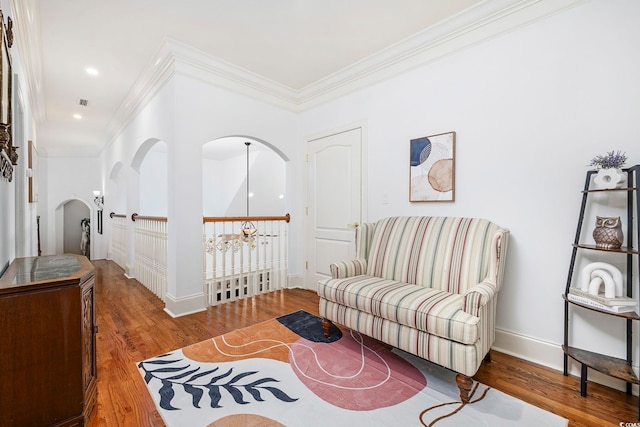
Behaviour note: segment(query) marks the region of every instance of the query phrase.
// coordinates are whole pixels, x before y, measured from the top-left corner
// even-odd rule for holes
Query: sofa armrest
[[[465,312],[477,317],[482,307],[495,297],[497,293],[495,284],[489,281],[484,281],[469,289],[464,295],[463,305],[463,309]]]
[[[333,279],[337,279],[351,277],[363,274],[366,272],[366,260],[360,259],[355,259],[355,260],[336,262],[331,264],[330,267],[331,274]]]

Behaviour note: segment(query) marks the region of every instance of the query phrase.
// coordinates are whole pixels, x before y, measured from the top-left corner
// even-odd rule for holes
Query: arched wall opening
[[[126,213],[127,188],[126,175],[124,168],[123,170],[124,164],[118,160],[113,166],[109,175],[109,179],[107,183],[106,195],[108,196],[108,203],[111,211],[119,214]]]
[[[138,173],[139,191],[137,213],[147,216],[157,216],[166,217],[168,208],[168,148],[166,143],[158,139],[153,138],[144,142],[136,153],[132,162],[131,166],[134,172]]]
[[[84,200],[78,199],[69,199],[62,202],[56,207],[55,212],[56,229],[55,250],[55,254],[71,253],[84,255],[91,260],[94,249],[91,243],[92,229],[94,225],[90,218],[96,217],[92,206]]]
[[[286,207],[286,163],[289,159],[274,146],[263,140],[254,137],[234,135],[218,138],[203,144],[202,154],[203,186],[203,215],[207,217],[212,216],[269,216],[284,215]],[[247,142],[250,143],[248,153],[248,172],[247,169]]]

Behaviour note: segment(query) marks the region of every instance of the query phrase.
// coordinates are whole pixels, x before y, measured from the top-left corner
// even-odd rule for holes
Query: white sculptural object
[[[620,169],[612,168],[605,168],[599,169],[594,180],[594,182],[598,188],[603,189],[612,189],[616,188],[619,183],[624,179],[624,174]]]
[[[623,296],[623,279],[622,274],[619,269],[610,264],[602,262],[595,262],[589,264],[583,268],[581,279],[581,290],[585,291],[593,295],[598,295],[601,285],[604,284],[605,298],[613,298]]]

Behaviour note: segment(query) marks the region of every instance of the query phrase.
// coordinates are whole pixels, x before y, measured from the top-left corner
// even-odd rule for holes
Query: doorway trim
[[[361,222],[367,222],[368,218],[368,206],[367,202],[368,198],[368,170],[367,166],[368,162],[368,122],[365,120],[361,120],[319,132],[308,134],[305,138],[305,203],[303,211],[304,213],[304,230],[305,242],[307,242],[314,237],[309,235],[311,228],[309,222],[309,210],[312,202],[310,199],[310,193],[309,145],[313,141],[360,128],[361,137],[360,156],[360,202]],[[313,254],[310,253],[309,244],[305,243],[303,273],[304,288],[308,289],[315,290],[315,286],[309,282],[310,275],[308,270],[309,260]]]

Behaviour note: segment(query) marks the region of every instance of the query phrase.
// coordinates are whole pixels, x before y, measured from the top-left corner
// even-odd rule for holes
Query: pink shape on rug
[[[412,397],[426,387],[426,378],[417,368],[376,341],[355,332],[345,333],[341,340],[331,343],[318,343],[301,339],[292,345],[289,360],[293,370],[301,381],[316,395],[327,402],[344,409],[366,411],[395,405]]]

